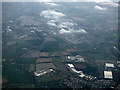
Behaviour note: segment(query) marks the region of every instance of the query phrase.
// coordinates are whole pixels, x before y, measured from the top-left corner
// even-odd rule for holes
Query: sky
[[[0,0],[0,1],[5,2],[37,2],[35,1],[42,2],[98,2],[96,3],[103,2],[118,2],[120,0]]]

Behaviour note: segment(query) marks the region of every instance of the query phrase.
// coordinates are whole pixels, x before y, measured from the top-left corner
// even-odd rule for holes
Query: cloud
[[[2,2],[119,2],[119,0],[2,0]]]
[[[95,9],[100,10],[106,10],[106,8],[103,8],[97,5],[96,4]]]
[[[83,29],[76,30],[72,29],[67,30],[63,28],[59,31],[61,35],[62,34],[66,34],[70,33],[68,34],[73,33],[85,33],[83,34],[88,33]]]
[[[40,15],[41,16],[42,16],[47,19],[48,19],[47,23],[48,25],[56,27],[56,25],[57,27],[56,22],[59,23],[61,22],[61,18],[65,16],[67,16],[61,12],[58,12],[54,10],[45,10],[41,12]]]
[[[37,0],[35,1],[44,2],[94,2],[98,3],[103,2],[118,2],[120,0]]]
[[[74,23],[70,22],[66,21],[68,22],[62,22],[57,26],[60,28],[64,28],[73,27],[74,25]]]
[[[102,3],[100,4],[108,5],[114,7],[118,7],[118,3],[110,2],[105,2],[107,3]]]
[[[97,2],[95,3],[104,2],[111,2],[111,0],[85,0],[83,1],[90,2]]]
[[[44,4],[51,6],[60,6],[58,4],[45,2]]]
[[[36,0],[34,1],[41,2],[52,2],[54,0]]]
[[[55,22],[48,21],[47,24],[51,26],[55,26],[56,28],[56,26]]]
[[[47,19],[47,24],[53,27],[59,28],[58,29],[60,34],[76,33],[87,33],[84,29],[80,29],[78,30],[74,29],[75,25],[78,25],[72,21],[74,20],[67,19],[63,17],[67,16],[61,12],[60,12],[53,10],[45,10],[41,12],[40,15],[41,16],[42,16]]]
[[[54,10],[45,10],[41,12],[40,16],[44,16],[45,18],[52,19],[58,19],[64,16],[67,16],[61,12],[58,12]]]
[[[62,28],[59,32],[60,34],[71,33],[71,31],[67,30],[66,30]]]
[[[74,32],[83,33],[87,33],[84,29],[80,29]]]
[[[109,5],[114,7],[118,7],[118,3],[106,3]]]

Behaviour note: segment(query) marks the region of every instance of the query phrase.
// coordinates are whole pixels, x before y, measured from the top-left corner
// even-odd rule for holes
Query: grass
[[[39,83],[51,81],[53,80],[51,76],[49,75],[51,74],[46,74],[44,75],[36,78],[36,79]]]
[[[22,64],[21,68],[22,66],[22,70],[23,69],[27,71],[29,71],[30,65],[28,64]]]
[[[3,76],[7,79],[9,83],[29,83],[30,81],[30,80],[21,70],[17,69],[17,65],[15,64],[7,64],[3,65],[2,71],[3,69],[2,73],[3,71]]]
[[[29,73],[30,72],[35,70],[34,65],[35,64],[31,64],[29,69]]]
[[[17,62],[20,64],[34,64],[35,63],[37,59],[35,58],[19,58],[21,59],[17,59]]]
[[[64,49],[60,48],[59,43],[60,42],[47,42],[43,45],[42,50],[43,51],[51,52],[54,51],[52,52],[56,51],[60,51]]]
[[[31,46],[32,48],[32,45],[28,43],[26,42],[28,41],[18,41],[17,44],[18,45],[12,46],[13,45],[9,46],[3,46],[2,52],[3,56],[3,58],[9,59],[12,58],[17,58],[21,56],[22,54],[26,52],[26,51],[21,48],[28,48],[28,50]]]

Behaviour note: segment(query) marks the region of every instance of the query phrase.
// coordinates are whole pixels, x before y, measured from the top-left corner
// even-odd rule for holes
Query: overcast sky
[[[0,1],[5,2],[37,2],[35,1],[44,2],[116,2],[120,1],[120,0],[0,0]]]

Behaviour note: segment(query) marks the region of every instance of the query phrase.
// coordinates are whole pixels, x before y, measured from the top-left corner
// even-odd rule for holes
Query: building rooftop
[[[114,64],[110,63],[105,63],[105,66],[108,67],[114,67]]]
[[[37,76],[40,76],[46,74],[46,71],[42,70],[40,71],[36,71],[33,73]]]
[[[117,64],[120,64],[120,61],[117,61]]]
[[[82,74],[78,76],[82,77],[86,77],[85,76],[84,74]]]
[[[113,79],[112,72],[110,71],[104,71],[104,78],[111,79]]]
[[[71,68],[74,68],[73,64],[69,64],[67,65]]]
[[[76,73],[84,74],[83,73],[82,71],[78,71],[74,68],[72,68],[72,72],[73,71]]]
[[[49,70],[44,71],[46,70],[35,71],[34,74],[37,76],[41,76],[47,73],[49,73],[53,71],[53,69],[47,69]]]

